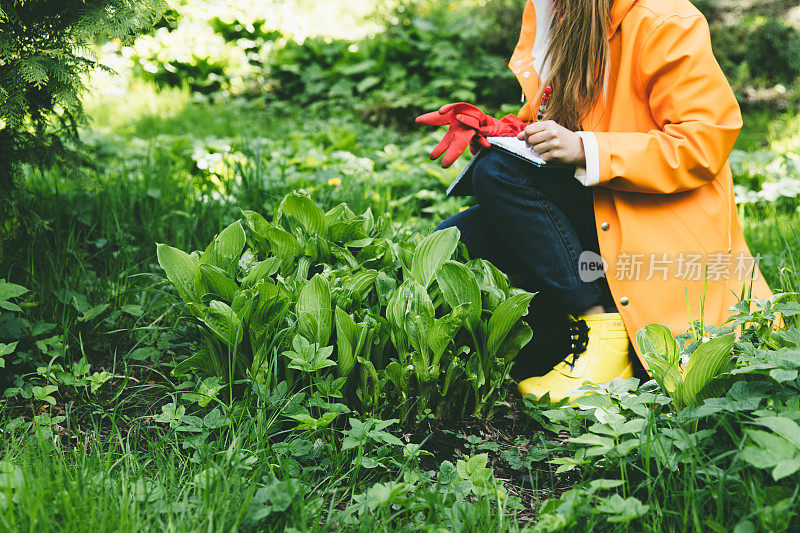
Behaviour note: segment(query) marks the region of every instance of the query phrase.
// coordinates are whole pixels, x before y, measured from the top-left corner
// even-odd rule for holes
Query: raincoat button
[[[629,298],[627,297],[622,297],[620,300],[620,304],[623,306],[627,306],[629,303]]]
[[[608,231],[610,227],[610,224],[607,222],[603,222],[601,225],[601,229],[604,231]]]

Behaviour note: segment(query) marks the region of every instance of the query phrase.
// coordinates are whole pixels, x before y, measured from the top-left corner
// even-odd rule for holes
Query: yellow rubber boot
[[[633,367],[629,355],[629,341],[620,313],[604,313],[580,316],[572,325],[574,344],[579,345],[578,352],[585,344],[585,349],[575,357],[571,353],[544,376],[531,377],[519,383],[518,389],[522,395],[531,394],[539,398],[549,391],[551,400],[558,401],[569,397],[571,402],[581,395],[570,395],[586,381],[597,383],[607,383],[616,378],[633,378]],[[588,333],[582,325],[582,320],[588,327]]]

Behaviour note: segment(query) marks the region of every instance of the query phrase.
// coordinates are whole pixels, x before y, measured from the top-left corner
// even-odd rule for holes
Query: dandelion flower
[[[340,178],[339,178],[333,177],[335,178],[330,178],[327,182],[328,185],[333,186],[337,186],[341,185],[342,181]]]

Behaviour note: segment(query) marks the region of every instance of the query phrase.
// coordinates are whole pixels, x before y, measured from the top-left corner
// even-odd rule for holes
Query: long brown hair
[[[555,12],[551,28],[551,41],[546,57],[550,64],[550,77],[547,83],[554,88],[544,119],[555,121],[572,130],[580,129],[581,122],[597,101],[607,82],[609,55],[608,34],[613,0],[554,0]]]

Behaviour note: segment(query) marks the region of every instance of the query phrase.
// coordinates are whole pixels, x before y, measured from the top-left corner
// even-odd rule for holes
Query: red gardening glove
[[[488,116],[475,106],[462,102],[444,105],[437,111],[425,114],[416,118],[416,123],[432,126],[450,125],[450,129],[429,156],[433,161],[444,153],[441,166],[446,169],[462,154],[468,145],[474,155],[481,147],[490,147],[485,136],[513,136],[523,130],[526,124],[514,116],[509,114],[501,120]]]
[[[475,129],[477,133],[472,139],[470,145],[470,150],[474,156],[483,146],[487,148],[491,146],[486,137],[515,136],[526,128],[526,123],[513,114],[508,114],[500,120],[490,116],[485,115],[481,118],[477,118],[471,115],[459,114],[456,117],[459,122]]]
[[[431,126],[450,125],[446,134],[434,149],[430,155],[431,160],[436,160],[440,155],[445,154],[441,164],[443,168],[449,167],[464,151],[475,134],[475,130],[463,124],[456,119],[457,114],[481,112],[473,106],[463,102],[444,105],[439,110],[422,115],[415,119],[416,123]]]

